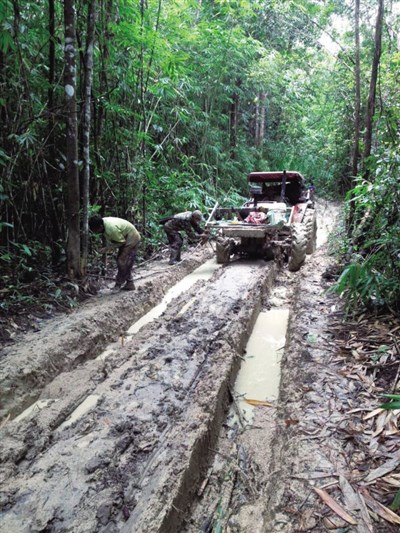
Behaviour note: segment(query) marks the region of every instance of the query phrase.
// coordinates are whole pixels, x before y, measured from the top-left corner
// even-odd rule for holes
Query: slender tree
[[[76,93],[76,49],[75,45],[76,25],[76,12],[74,0],[64,0],[65,45],[64,49],[65,71],[64,76],[65,102],[67,127],[66,136],[66,179],[68,191],[67,200],[68,226],[67,251],[67,268],[68,276],[72,279],[78,279],[81,277],[80,254],[80,218],[79,214],[80,206],[79,176],[78,159],[78,139]]]
[[[375,37],[374,54],[372,67],[368,103],[367,107],[365,125],[366,123],[364,158],[364,162],[367,160],[371,153],[373,126],[373,120],[375,111],[376,95],[378,72],[381,54],[382,30],[384,10],[384,0],[379,0],[378,14],[377,16],[375,30]]]
[[[355,67],[354,71],[355,75],[355,100],[354,123],[354,143],[353,152],[352,171],[353,179],[352,186],[354,186],[354,178],[358,173],[358,163],[360,152],[359,148],[360,132],[360,123],[361,101],[361,90],[360,67],[360,0],[355,0]]]
[[[85,57],[84,103],[83,108],[83,119],[82,134],[83,138],[82,142],[83,156],[82,204],[82,274],[85,275],[87,262],[89,237],[88,221],[89,205],[90,169],[90,140],[91,118],[91,98],[93,75],[93,55],[95,28],[96,8],[96,0],[91,0],[88,7],[87,28],[87,37]]]
[[[54,202],[53,193],[57,182],[58,174],[55,161],[56,145],[56,137],[55,132],[56,128],[55,107],[55,83],[56,61],[55,43],[56,39],[55,32],[55,0],[49,0],[48,4],[49,14],[48,23],[49,39],[48,62],[48,82],[47,103],[48,121],[47,144],[46,156],[44,168],[48,186],[46,190],[48,209],[51,225],[51,247],[53,264],[57,264],[59,259],[60,249],[57,242],[61,236],[61,231],[60,226],[61,222],[60,217]]]
[[[354,70],[355,84],[355,97],[354,120],[354,139],[352,165],[352,175],[350,188],[353,189],[356,183],[356,177],[358,173],[358,164],[360,153],[359,145],[360,137],[360,125],[361,103],[361,90],[360,67],[360,0],[355,0],[355,14],[354,18],[355,28],[355,66]],[[349,213],[347,223],[347,229],[349,237],[351,236],[353,228],[355,209],[354,194],[350,192],[351,196],[349,203]]]
[[[231,98],[230,111],[230,148],[232,160],[236,158],[237,141],[238,129],[239,103],[239,96],[238,91],[235,91]],[[241,85],[239,79],[236,83],[237,87]]]
[[[255,147],[261,147],[263,143],[265,136],[266,110],[266,100],[267,96],[264,91],[259,91],[257,94],[254,121],[254,129]]]

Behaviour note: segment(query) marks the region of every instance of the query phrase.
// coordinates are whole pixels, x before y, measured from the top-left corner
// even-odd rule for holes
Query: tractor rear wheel
[[[316,214],[315,210],[311,209],[307,209],[303,222],[306,228],[307,238],[307,243],[306,254],[312,254],[316,251],[317,229],[317,223]]]
[[[291,228],[292,233],[291,238],[292,238],[291,247],[290,253],[288,261],[288,269],[291,271],[298,271],[304,262],[306,257],[307,239],[307,235],[306,228],[305,224],[301,223],[294,223]]]

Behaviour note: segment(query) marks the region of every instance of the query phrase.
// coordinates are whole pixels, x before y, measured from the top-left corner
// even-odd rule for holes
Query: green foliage
[[[373,304],[382,306],[383,302],[381,295],[381,291],[382,281],[378,272],[374,271],[367,260],[362,263],[352,263],[344,268],[334,289],[338,293],[346,298],[347,309],[355,309],[364,306],[369,307]]]
[[[391,510],[395,512],[399,510],[400,508],[400,489],[396,494],[394,498],[392,503],[389,506]]]
[[[383,396],[391,400],[379,406],[381,408],[389,410],[400,409],[400,395],[396,394],[383,394]]]
[[[345,296],[348,307],[353,309],[362,306],[370,307],[385,306],[397,309],[400,307],[400,285],[398,281],[400,274],[400,215],[399,211],[400,199],[400,158],[395,147],[384,149],[379,156],[370,161],[371,173],[369,179],[359,179],[358,183],[352,192],[355,206],[355,212],[354,243],[353,248],[355,252],[351,261],[344,269],[336,285],[335,290]]]
[[[10,269],[10,277],[16,282],[22,281],[26,277],[31,277],[35,272],[36,267],[40,264],[49,262],[50,254],[49,248],[38,241],[29,241],[27,244],[23,243],[11,242],[12,248],[0,247],[0,268],[2,264],[6,270]]]
[[[247,193],[246,174],[253,170],[295,168],[314,181],[319,195],[338,196],[348,189],[353,132],[354,86],[352,32],[335,36],[343,47],[334,60],[318,41],[324,28],[330,29],[331,14],[352,18],[351,8],[335,1],[317,3],[310,0],[258,2],[197,2],[193,0],[133,2],[116,0],[108,13],[104,4],[98,5],[92,96],[90,212],[127,217],[137,224],[151,248],[163,237],[157,221],[162,215],[199,207],[204,213],[218,200],[238,204]],[[63,19],[62,3],[55,3],[55,65],[49,64],[48,4],[44,1],[21,0],[16,4],[6,0],[0,17],[0,48],[3,52],[0,107],[4,124],[0,134],[0,165],[4,178],[0,191],[0,244],[5,246],[0,264],[7,264],[7,257],[24,267],[34,260],[23,246],[35,253],[38,240],[56,256],[66,235],[65,138]],[[357,261],[340,279],[340,289],[355,305],[392,304],[399,298],[393,281],[398,274],[398,237],[394,229],[398,220],[393,206],[398,204],[396,158],[399,116],[399,51],[395,35],[399,21],[394,18],[382,53],[379,119],[376,124],[376,152],[369,162],[371,177],[356,184],[356,220],[361,221],[365,211],[370,211],[373,222],[356,245]],[[77,68],[78,115],[81,119],[88,2],[76,1],[79,54]],[[362,97],[366,100],[373,36],[367,10],[363,26]],[[263,134],[255,139],[262,122]],[[50,81],[49,74],[54,65],[54,79]]]

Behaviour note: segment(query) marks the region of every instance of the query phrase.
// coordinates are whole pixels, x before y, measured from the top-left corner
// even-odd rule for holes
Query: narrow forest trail
[[[144,279],[135,293],[101,296],[72,315],[49,323],[39,332],[22,338],[2,353],[1,366],[3,422],[1,430],[1,531],[102,532],[212,531],[263,532],[326,531],[326,509],[311,487],[315,480],[337,483],[338,476],[348,477],[349,462],[342,443],[333,430],[342,421],[341,412],[349,403],[335,357],[336,347],[328,327],[337,299],[326,294],[328,284],[323,275],[333,260],[327,254],[326,239],[338,215],[338,208],[326,202],[319,205],[319,247],[297,274],[261,261],[238,261],[219,269],[205,249],[171,269],[163,263],[148,267],[151,276]],[[281,373],[279,391],[271,401],[272,407],[261,405],[250,414],[240,413],[242,399],[233,384],[247,354],[245,349],[258,318],[271,310],[287,312],[288,322],[285,345],[279,346]],[[150,310],[160,302],[164,293],[196,267],[200,267],[181,293],[156,312]],[[359,521],[354,531],[372,531],[362,505],[352,513]],[[150,311],[152,320],[139,320]]]

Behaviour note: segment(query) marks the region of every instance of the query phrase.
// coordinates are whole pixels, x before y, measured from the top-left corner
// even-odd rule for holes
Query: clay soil
[[[38,531],[57,532],[247,532],[356,531],[398,532],[397,514],[389,509],[399,485],[399,444],[396,413],[378,410],[382,391],[392,391],[396,375],[396,318],[364,316],[345,319],[341,301],[327,291],[335,279],[334,259],[329,255],[326,238],[339,214],[339,208],[324,203],[319,206],[319,247],[297,274],[278,269],[274,263],[239,261],[215,270],[210,279],[197,282],[170,303],[164,313],[131,336],[128,327],[159,303],[168,288],[213,256],[209,247],[186,256],[184,263],[170,268],[165,261],[148,264],[135,274],[140,277],[135,292],[112,294],[106,289],[70,315],[47,321],[38,331],[18,337],[1,352],[0,368],[2,423],[0,449],[1,464],[0,531],[11,533]],[[260,310],[285,307],[291,311],[286,345],[282,353],[280,394],[273,408],[257,407],[251,424],[228,425],[227,412],[236,403],[232,390],[251,330]]]

